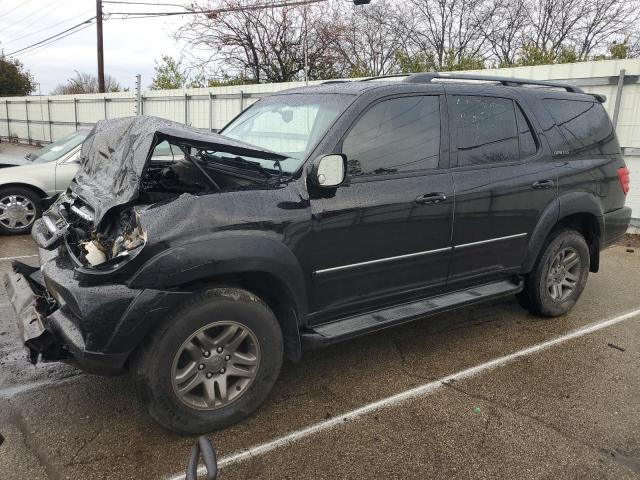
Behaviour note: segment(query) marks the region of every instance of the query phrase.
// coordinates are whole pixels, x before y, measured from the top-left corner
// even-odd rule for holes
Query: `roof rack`
[[[465,74],[441,74],[433,72],[425,72],[423,73],[418,73],[407,76],[403,81],[410,83],[429,83],[435,79],[471,80],[491,82],[495,82],[505,86],[512,86],[533,85],[543,87],[558,88],[562,88],[571,93],[586,93],[578,87],[564,83],[517,78],[479,75]]]
[[[378,80],[390,78],[407,77],[411,76],[411,74],[390,74],[388,75],[384,75],[371,77],[360,80],[362,82],[364,82]]]

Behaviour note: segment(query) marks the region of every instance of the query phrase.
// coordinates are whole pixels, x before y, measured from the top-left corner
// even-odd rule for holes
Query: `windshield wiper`
[[[251,168],[260,173],[266,178],[271,178],[272,174],[270,173],[257,162],[250,161],[238,156],[228,159],[232,161]],[[228,162],[223,162],[226,163]]]

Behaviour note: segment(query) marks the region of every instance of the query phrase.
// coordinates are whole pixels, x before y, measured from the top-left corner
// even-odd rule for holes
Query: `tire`
[[[577,231],[567,228],[563,228],[554,231],[550,234],[533,269],[525,278],[525,288],[518,296],[519,304],[535,315],[546,317],[555,317],[563,315],[570,311],[576,303],[585,288],[589,272],[590,260],[589,248],[584,237]],[[564,271],[557,267],[565,266]],[[572,289],[568,284],[573,284]]]
[[[139,399],[152,417],[166,429],[182,434],[201,434],[232,425],[252,414],[265,400],[279,375],[283,357],[283,338],[279,323],[267,305],[249,291],[232,288],[215,288],[196,294],[171,313],[145,342],[133,358],[132,371]],[[229,355],[233,341],[210,343],[225,336],[235,328],[248,333],[236,352]],[[192,361],[204,369],[195,373],[192,380],[183,380],[181,372],[193,369]],[[234,363],[235,358],[256,358],[255,365],[247,366]],[[252,379],[232,376],[238,370],[254,370]],[[227,399],[226,403],[222,401],[222,384],[217,382],[224,382]],[[187,391],[192,381],[197,387]],[[233,355],[228,362],[222,360]],[[224,344],[224,350],[218,353]],[[211,350],[210,356],[204,357]],[[207,342],[201,343],[203,337]]]
[[[8,186],[0,189],[0,235],[17,235],[29,233],[36,219],[40,217],[42,212],[40,203],[41,199],[37,193],[29,188]],[[20,216],[18,219],[16,215]]]

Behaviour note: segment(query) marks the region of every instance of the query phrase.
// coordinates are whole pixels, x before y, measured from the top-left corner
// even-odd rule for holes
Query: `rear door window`
[[[433,169],[438,168],[440,145],[440,103],[438,95],[402,97],[381,101],[370,108],[355,124],[343,141],[342,152],[346,155],[349,175],[354,176],[391,174],[416,170]]]
[[[588,101],[551,99],[545,99],[541,102],[553,118],[563,137],[564,142],[559,145],[553,145],[554,153],[576,153],[594,151],[602,153],[619,153],[619,146],[616,139],[613,126],[606,112],[600,103]]]
[[[519,160],[519,144],[515,110],[513,100],[505,98],[458,95],[453,95],[451,101],[452,119],[457,139],[458,161],[458,166],[480,165],[510,162]]]

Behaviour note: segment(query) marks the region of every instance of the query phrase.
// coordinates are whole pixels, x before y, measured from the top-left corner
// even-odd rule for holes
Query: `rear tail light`
[[[628,193],[630,184],[630,176],[629,171],[627,167],[622,167],[617,170],[617,172],[618,176],[622,190],[625,195]]]

